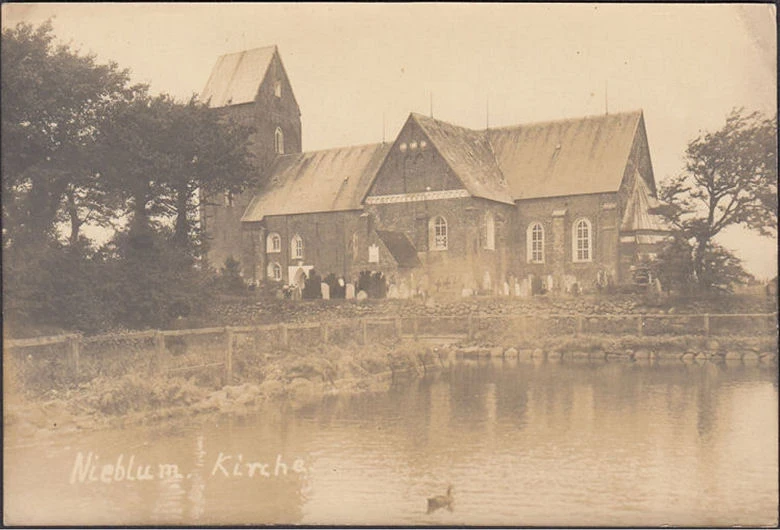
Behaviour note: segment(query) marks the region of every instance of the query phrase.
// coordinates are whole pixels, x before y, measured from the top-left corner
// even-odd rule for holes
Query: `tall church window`
[[[304,245],[303,240],[300,235],[296,234],[291,241],[291,259],[303,259]]]
[[[432,250],[446,250],[448,247],[448,227],[446,219],[441,216],[437,216],[432,221],[430,227],[431,232]]]
[[[277,154],[284,154],[284,136],[283,132],[281,128],[277,127],[275,133],[275,142],[274,140],[275,152]]]
[[[276,281],[282,281],[282,268],[277,262],[272,262],[268,264],[267,274],[269,279]]]
[[[580,219],[575,222],[573,229],[573,262],[587,262],[592,261],[592,228],[589,219]]]
[[[281,239],[279,233],[270,233],[267,237],[267,253],[277,253],[281,252]]]
[[[492,212],[486,212],[484,223],[484,248],[490,250],[495,250],[495,221],[494,216]]]
[[[530,225],[527,231],[527,261],[530,263],[544,263],[544,230],[542,224],[537,222]]]
[[[350,246],[351,248],[353,262],[357,260],[359,256],[359,236],[358,232],[353,232]]]

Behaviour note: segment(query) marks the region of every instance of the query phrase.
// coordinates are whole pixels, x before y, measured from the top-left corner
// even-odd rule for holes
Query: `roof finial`
[[[490,129],[489,128],[489,95],[487,95],[486,98],[486,130]]]

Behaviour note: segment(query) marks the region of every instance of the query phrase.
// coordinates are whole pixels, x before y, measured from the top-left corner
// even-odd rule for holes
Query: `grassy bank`
[[[322,346],[311,349],[294,349],[279,355],[243,360],[253,364],[252,370],[246,369],[229,385],[223,386],[202,375],[188,377],[165,375],[151,376],[137,370],[121,376],[100,376],[67,388],[42,392],[24,392],[9,381],[6,385],[5,426],[11,439],[40,439],[60,433],[144,423],[196,414],[219,413],[246,413],[269,401],[283,401],[295,408],[318,401],[328,394],[386,391],[397,378],[413,377],[447,366],[448,357],[434,347],[413,343],[388,344],[363,347]]]
[[[394,381],[444,369],[457,359],[487,357],[539,361],[658,362],[750,362],[770,364],[777,362],[777,344],[775,336],[722,337],[710,338],[696,335],[680,336],[622,336],[606,335],[530,337],[520,335],[510,329],[487,340],[471,341],[439,346],[409,341],[393,342],[368,346],[351,345],[342,347],[331,345],[293,349],[276,355],[244,356],[238,375],[229,385],[222,386],[219,374],[208,372],[189,376],[161,375],[151,376],[141,371],[131,371],[122,375],[99,375],[88,381],[44,392],[21,392],[8,380],[6,385],[5,426],[11,439],[41,439],[61,433],[129,425],[211,413],[246,414],[270,401],[279,401],[295,408],[318,402],[324,395],[386,391]]]

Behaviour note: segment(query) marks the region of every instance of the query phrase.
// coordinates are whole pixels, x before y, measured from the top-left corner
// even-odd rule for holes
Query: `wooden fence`
[[[86,343],[93,345],[115,341],[152,340],[158,358],[165,358],[169,348],[166,339],[200,336],[222,336],[219,359],[214,362],[160,369],[165,374],[211,368],[223,368],[226,381],[232,381],[234,368],[234,349],[237,336],[246,335],[252,338],[254,351],[258,350],[260,333],[273,334],[278,337],[270,346],[281,351],[290,348],[291,337],[305,331],[316,333],[316,340],[321,343],[347,342],[336,337],[336,332],[345,327],[354,331],[349,339],[365,346],[377,336],[376,327],[384,327],[393,338],[448,337],[454,339],[478,340],[496,333],[498,329],[529,337],[548,335],[583,335],[598,333],[645,335],[699,335],[710,336],[724,330],[729,335],[748,335],[767,332],[776,333],[777,313],[757,314],[651,314],[593,315],[572,314],[494,315],[380,317],[333,320],[325,322],[288,323],[257,326],[235,326],[172,330],[154,330],[130,333],[100,335],[84,338],[79,333],[37,338],[4,340],[4,347],[9,351],[56,345],[65,346],[69,363],[74,374],[79,375],[82,349]],[[724,328],[723,322],[732,322]]]

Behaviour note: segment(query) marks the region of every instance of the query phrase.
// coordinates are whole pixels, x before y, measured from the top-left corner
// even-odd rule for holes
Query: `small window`
[[[303,259],[304,246],[303,239],[297,234],[291,239],[291,259]]]
[[[277,233],[270,233],[267,237],[267,253],[277,253],[281,252],[281,236]]]
[[[446,219],[441,216],[437,216],[432,220],[431,227],[432,250],[446,250],[448,247],[448,228]]]
[[[574,223],[572,240],[573,246],[573,262],[587,262],[592,261],[592,230],[590,221],[586,219],[580,219]]]
[[[267,274],[268,272],[268,278],[275,281],[282,281],[282,269],[279,263],[272,262],[268,264]]]
[[[276,81],[274,85],[274,94],[276,98],[281,98],[282,90],[282,85],[281,81]]]
[[[225,191],[224,194],[224,206],[227,207],[233,207],[234,199],[233,193],[230,191]]]
[[[495,250],[495,220],[492,212],[486,212],[484,223],[484,248],[490,250]]]
[[[527,236],[527,261],[530,263],[544,263],[544,230],[541,223],[533,223],[528,227]]]
[[[283,132],[281,128],[277,127],[275,133],[275,141],[274,145],[276,154],[280,155],[284,154],[284,136]]]

